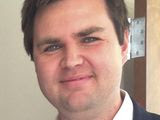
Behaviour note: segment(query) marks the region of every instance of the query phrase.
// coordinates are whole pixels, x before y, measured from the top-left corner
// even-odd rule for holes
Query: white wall
[[[54,119],[56,115],[56,111],[48,102],[43,96],[38,86],[37,79],[35,75],[34,67],[33,63],[29,60],[29,58],[25,53],[23,46],[23,35],[21,31],[20,25],[21,21],[20,13],[22,5],[22,0],[0,0],[0,120],[52,120]]]
[[[146,98],[147,98],[146,103],[146,107],[148,111],[151,111],[160,114],[160,27],[156,27],[159,26],[160,26],[160,0],[148,0],[147,3],[147,40],[146,53],[147,69],[146,67],[147,76],[146,85],[147,83],[146,89],[147,93]]]
[[[0,0],[0,120],[53,120],[56,113],[54,109],[53,108],[43,96],[40,91],[38,85],[37,80],[35,75],[34,66],[32,62],[30,61],[23,48],[23,37],[20,26],[21,18],[20,19],[20,14],[22,3],[23,0]]]
[[[134,7],[135,1],[136,0],[124,0],[127,6],[128,12],[128,14],[130,18],[134,18],[134,9],[135,5]]]

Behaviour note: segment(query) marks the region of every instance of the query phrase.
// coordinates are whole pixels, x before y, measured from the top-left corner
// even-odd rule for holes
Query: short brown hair
[[[51,3],[57,2],[59,0],[25,0],[23,5],[22,12],[22,30],[24,34],[24,46],[26,51],[29,56],[31,56],[31,60],[33,60],[33,30],[35,15],[36,15],[38,10],[42,7],[49,5]],[[105,0],[106,6],[106,7],[109,12],[110,17],[114,25],[116,31],[117,37],[118,35],[119,44],[122,45],[124,40],[124,33],[125,29],[128,29],[129,24],[127,19],[127,10],[125,4],[123,0]]]

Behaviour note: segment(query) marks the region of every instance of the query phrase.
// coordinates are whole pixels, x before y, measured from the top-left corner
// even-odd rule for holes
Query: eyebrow
[[[96,32],[101,32],[105,30],[103,27],[99,27],[93,26],[91,27],[90,27],[80,31],[80,32],[72,34],[75,36],[78,37],[83,37],[87,36]]]
[[[46,38],[42,40],[38,43],[37,43],[36,47],[37,46],[38,48],[46,44],[56,44],[60,43],[60,40],[56,38]]]
[[[76,37],[83,37],[87,36],[96,32],[101,32],[105,30],[103,27],[101,27],[91,26],[91,27],[84,29],[77,33],[73,33],[73,36]],[[60,43],[60,39],[56,38],[48,37],[49,38],[45,38],[41,40],[40,39],[40,43],[39,41],[36,46],[39,48],[40,47],[46,44],[56,44]]]

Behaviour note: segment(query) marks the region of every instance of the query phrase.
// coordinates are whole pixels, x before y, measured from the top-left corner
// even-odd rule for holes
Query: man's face
[[[119,45],[116,33],[112,22],[109,17],[103,0],[78,0],[80,1],[72,0],[64,0],[59,2],[52,4],[40,10],[36,17],[34,27],[34,53],[33,51],[35,65],[40,87],[43,93],[47,98],[58,110],[65,111],[82,111],[97,107],[98,106],[104,106],[105,103],[111,104],[116,100],[119,93],[119,89],[121,77],[122,67],[125,61],[123,58],[125,58],[126,52],[127,43],[121,46]]]

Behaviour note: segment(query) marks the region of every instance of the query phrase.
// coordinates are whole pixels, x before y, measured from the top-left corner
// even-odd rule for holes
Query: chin
[[[94,103],[92,102],[94,101],[91,96],[87,94],[75,93],[69,96],[68,97],[68,98],[62,101],[63,105],[63,106],[67,111],[72,112],[77,112],[84,111],[88,110],[93,107]]]

